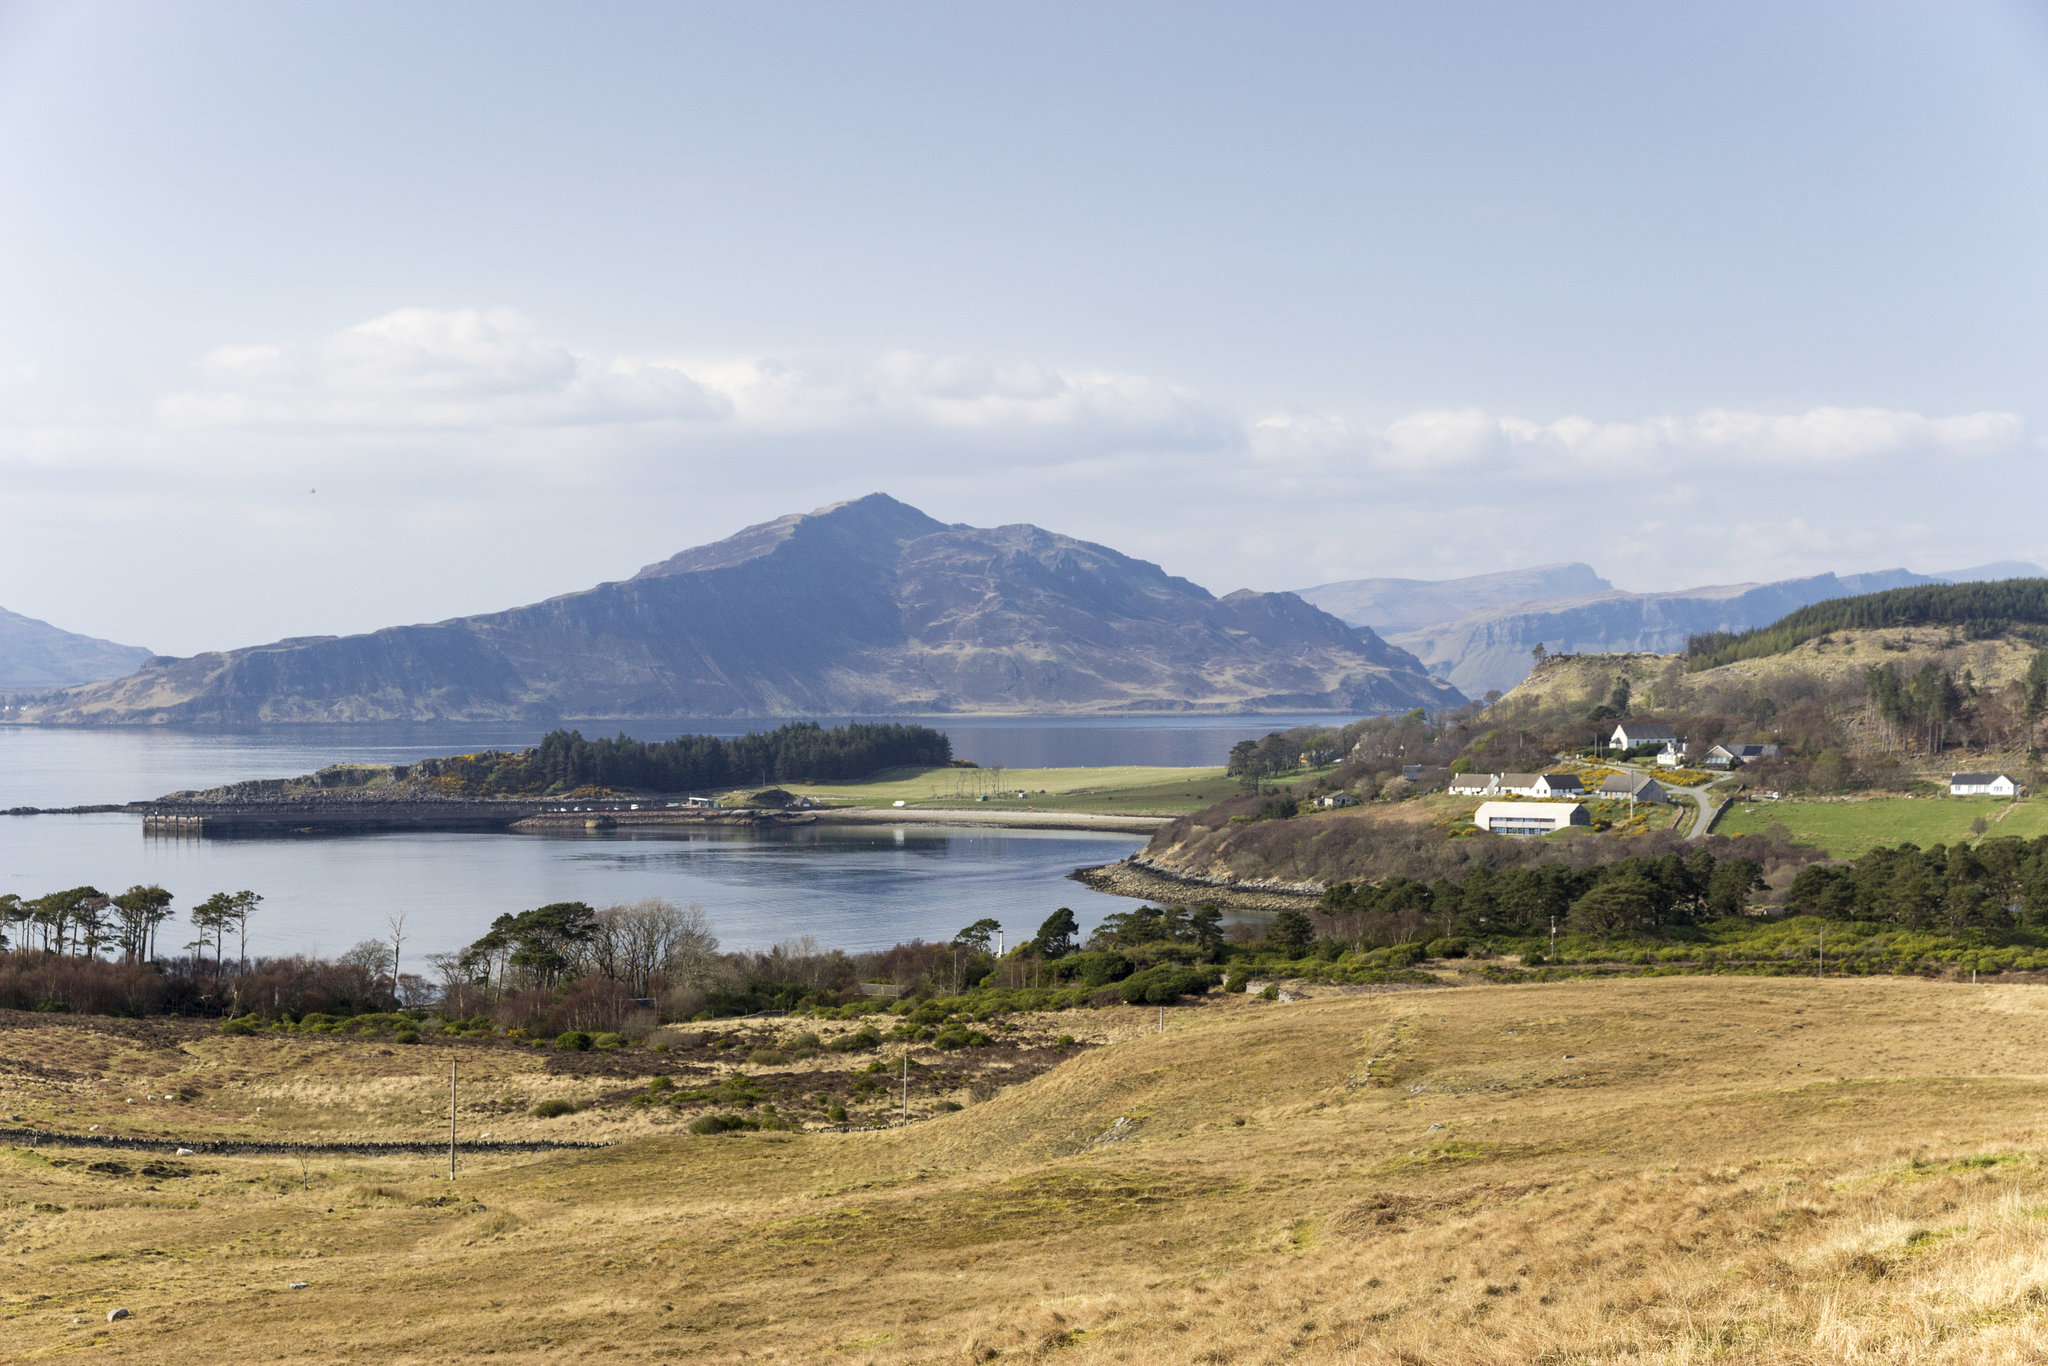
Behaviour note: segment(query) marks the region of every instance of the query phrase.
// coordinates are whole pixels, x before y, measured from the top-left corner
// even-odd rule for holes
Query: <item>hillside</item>
[[[148,650],[70,632],[36,619],[0,609],[0,690],[43,690],[118,678],[133,672],[152,655]]]
[[[1830,574],[1773,583],[1714,586],[1663,593],[1606,592],[1485,609],[1459,619],[1424,628],[1388,633],[1388,639],[1415,653],[1428,666],[1471,695],[1515,687],[1529,672],[1533,647],[1540,642],[1552,651],[1586,653],[1666,653],[1684,649],[1689,637],[1705,632],[1737,630],[1774,621],[1796,608],[1825,599],[1929,580],[1902,570],[1844,576]]]
[[[27,720],[65,724],[529,719],[546,720],[972,712],[1079,712],[1288,709],[1374,711],[1453,705],[1463,699],[1405,652],[1286,593],[1234,593],[1224,598],[1108,548],[1023,525],[986,529],[946,525],[879,493],[815,512],[784,517],[647,567],[629,579],[508,611],[341,638],[308,638],[182,659],[153,659],[135,677],[70,691],[28,713]]]
[[[14,1277],[4,1298],[11,1353],[143,1362],[297,1356],[461,1362],[748,1360],[877,1362],[1650,1362],[2023,1362],[2048,1350],[2037,1298],[2048,1273],[2039,1228],[2048,1175],[2038,1157],[2040,988],[1903,981],[1693,977],[1329,997],[1290,1004],[1238,997],[1170,1010],[1163,1035],[1151,1010],[1082,1011],[1013,1022],[1038,1039],[1060,1029],[1101,1045],[946,1115],[913,1068],[913,1125],[887,1130],[690,1136],[629,1099],[669,1072],[693,1086],[694,1063],[426,1042],[405,1048],[337,1035],[288,1040],[181,1037],[135,1022],[33,1016],[1,1036],[0,1105],[32,1122],[108,1132],[318,1141],[443,1137],[449,1062],[462,1061],[462,1133],[610,1140],[615,1146],[578,1152],[466,1154],[452,1184],[442,1157],[118,1152],[19,1139],[0,1171]],[[540,1096],[597,1106],[557,1121],[530,1116]],[[803,1083],[805,1063],[744,1069]]]
[[[1369,579],[1321,585],[1300,595],[1354,625],[1369,627],[1422,660],[1431,670],[1472,696],[1515,687],[1529,672],[1532,650],[1538,642],[1559,653],[1671,653],[1683,650],[1695,634],[1749,631],[1811,604],[1903,587],[1991,581],[2041,575],[2041,568],[2024,561],[2005,561],[1931,575],[1901,569],[1646,593],[1617,590],[1582,563],[1440,581]]]
[[[2023,680],[2039,646],[2013,635],[1971,640],[1940,627],[1902,628],[1836,631],[1824,641],[1818,635],[1772,655],[1751,657],[1684,675],[1684,687],[1702,689],[1726,689],[1808,679],[1836,688],[1860,677],[1869,666],[1880,664],[1916,669],[1929,661],[1958,674],[1967,668],[1980,687],[1999,688]],[[1599,702],[1609,696],[1616,676],[1626,676],[1638,692],[1654,685],[1685,660],[1684,654],[1629,654],[1556,655],[1545,660],[1502,701],[1572,704]]]

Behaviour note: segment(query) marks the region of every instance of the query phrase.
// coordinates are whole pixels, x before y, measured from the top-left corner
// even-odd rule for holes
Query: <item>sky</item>
[[[1927,572],[2048,553],[2048,10],[2025,4],[900,4],[36,3],[0,0],[0,607],[171,655],[487,611],[590,586],[753,523],[881,489],[953,523],[1032,522],[1155,561],[1219,593],[1386,575],[1431,579],[1575,559],[1639,590],[1904,566]]]

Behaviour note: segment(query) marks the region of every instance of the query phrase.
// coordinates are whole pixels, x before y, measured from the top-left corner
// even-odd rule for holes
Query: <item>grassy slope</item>
[[[1813,802],[1743,803],[1730,810],[1714,828],[1717,834],[1757,833],[1782,822],[1797,841],[1823,848],[1838,858],[1854,859],[1876,847],[1911,842],[1924,848],[1936,842],[1951,844],[1972,839],[1971,822],[1980,816],[1990,823],[1989,836],[2035,838],[2048,833],[2048,800],[2036,798],[2015,802],[1993,798],[1915,798],[1893,797],[1844,802]]]
[[[887,806],[899,799],[914,806],[1010,810],[1100,811],[1127,814],[1179,814],[1215,804],[1240,790],[1236,780],[1226,778],[1222,767],[1107,766],[1000,770],[1002,791],[985,803],[974,800],[977,791],[990,791],[995,771],[944,768],[890,770],[868,781],[838,784],[788,784],[785,789],[824,801],[861,806]],[[1020,801],[1015,795],[1020,789],[1030,794]]]
[[[2048,1280],[2048,1185],[2039,1108],[2048,999],[2029,987],[1704,978],[1425,992],[1270,1005],[1241,998],[1174,1012],[1165,1036],[1135,1033],[963,1112],[903,1130],[847,1135],[642,1138],[604,1152],[476,1162],[451,1192],[430,1161],[316,1159],[304,1194],[296,1161],[184,1158],[189,1180],[93,1175],[67,1151],[0,1150],[6,1354],[32,1360],[96,1343],[99,1359],[471,1361],[736,1359],[869,1362],[986,1360],[1183,1361],[1972,1362],[2035,1360],[2048,1344],[2038,1300]],[[108,1091],[104,1059],[44,1053],[41,1074],[12,1072],[8,1090]],[[220,1064],[276,1086],[255,1055]]]

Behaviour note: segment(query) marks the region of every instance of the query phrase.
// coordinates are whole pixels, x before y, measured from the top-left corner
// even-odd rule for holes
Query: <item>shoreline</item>
[[[1082,812],[1038,811],[982,811],[941,808],[847,808],[814,808],[804,814],[814,815],[819,823],[876,825],[905,824],[973,826],[995,828],[1092,830],[1147,835],[1179,818],[1171,816],[1153,816]]]
[[[1212,904],[1231,910],[1266,913],[1310,908],[1320,896],[1320,891],[1251,886],[1169,874],[1134,857],[1114,863],[1077,869],[1067,876],[1096,891],[1163,904],[1197,905]]]

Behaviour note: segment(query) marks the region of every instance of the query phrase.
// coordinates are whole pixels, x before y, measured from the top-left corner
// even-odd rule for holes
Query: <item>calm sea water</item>
[[[704,906],[728,948],[760,948],[804,934],[849,951],[878,948],[912,938],[942,939],[984,915],[999,919],[1013,940],[1065,905],[1088,926],[1131,902],[1091,891],[1066,876],[1075,867],[1115,860],[1143,845],[1140,837],[1097,833],[903,827],[803,827],[789,830],[529,836],[444,832],[269,840],[143,839],[138,816],[0,816],[0,891],[29,897],[86,882],[112,892],[136,883],[161,882],[187,908],[214,891],[249,888],[267,899],[251,923],[251,953],[335,953],[384,932],[389,915],[406,915],[407,957],[459,947],[477,937],[497,914],[564,899],[602,905],[655,896]],[[122,802],[253,777],[293,776],[339,761],[386,762],[535,742],[540,731],[527,727],[428,726],[420,727],[281,727],[229,731],[0,728],[0,809]],[[1234,742],[1329,716],[926,719],[951,735],[958,756],[1008,767],[1220,763]],[[682,733],[735,734],[763,723],[704,722],[629,729],[651,741]],[[162,943],[181,942],[181,925],[167,926]]]

